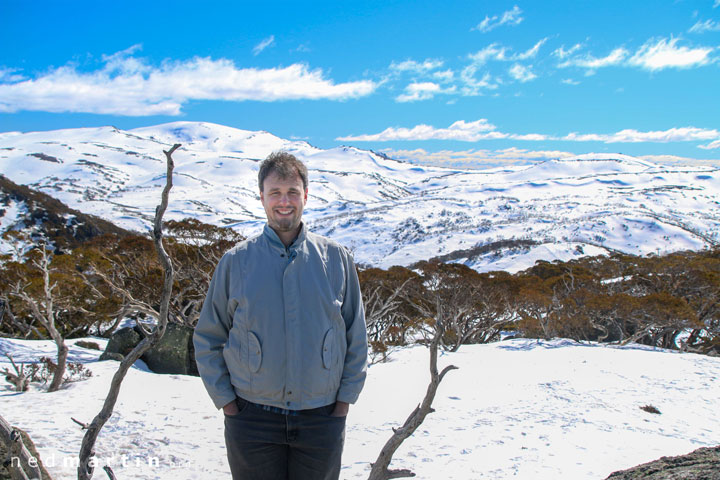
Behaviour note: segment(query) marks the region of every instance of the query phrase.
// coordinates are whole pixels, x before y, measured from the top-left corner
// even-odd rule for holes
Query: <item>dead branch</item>
[[[12,311],[9,299],[6,296],[0,297],[0,326],[4,322],[11,325],[19,330],[26,339],[34,332],[39,338],[43,338],[37,328],[24,321],[19,321]]]
[[[93,269],[92,274],[100,278],[115,294],[120,296],[124,300],[123,307],[123,311],[134,311],[152,316],[157,316],[157,312],[147,303],[135,299],[129,291],[119,285],[104,273],[96,269]],[[90,285],[91,283],[87,275],[83,274],[86,284]],[[98,292],[98,296],[103,295]]]
[[[3,373],[5,375],[5,379],[14,386],[16,392],[23,392],[28,390],[30,379],[25,373],[23,364],[21,364],[20,368],[16,365],[11,355],[7,354],[5,355],[10,361],[15,371],[15,375],[6,368],[4,368]]]
[[[42,478],[41,472],[37,458],[33,457],[22,441],[22,437],[19,431],[12,427],[0,414],[0,439],[6,445],[6,449],[8,453],[8,458],[3,460],[7,465],[13,480],[33,480]]]
[[[383,480],[416,476],[412,471],[406,469],[398,470],[387,469],[394,454],[403,442],[412,435],[425,419],[428,414],[433,412],[432,403],[436,394],[439,384],[447,373],[458,368],[452,365],[447,366],[438,374],[437,359],[438,349],[444,330],[443,322],[436,322],[436,331],[430,343],[430,370],[431,378],[424,398],[421,404],[416,407],[400,428],[396,429],[381,451],[377,459],[372,465],[369,480]]]
[[[86,423],[82,422],[78,420],[73,417],[71,417],[71,420],[75,423],[79,425],[83,430],[87,429],[89,425]]]
[[[106,466],[103,467],[104,470],[108,476],[110,480],[116,480],[116,477],[111,467],[106,465]]]
[[[164,280],[159,312],[152,311],[158,322],[156,328],[151,332],[129,353],[123,359],[111,382],[111,386],[101,410],[89,425],[83,439],[79,455],[78,480],[88,480],[92,478],[94,468],[93,463],[95,442],[102,428],[112,414],[120,389],[123,380],[130,367],[149,349],[156,344],[164,334],[167,322],[174,272],[172,263],[162,244],[162,219],[168,204],[170,190],[172,186],[172,176],[174,165],[172,155],[181,145],[176,143],[169,151],[164,151],[167,160],[166,183],[162,193],[161,201],[157,208],[154,221],[153,238],[156,250],[164,271]]]

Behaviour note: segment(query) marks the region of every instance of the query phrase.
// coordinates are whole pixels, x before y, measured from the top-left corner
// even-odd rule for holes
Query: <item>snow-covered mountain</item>
[[[539,259],[552,260],[615,251],[643,254],[702,248],[720,242],[720,169],[708,167],[662,166],[619,154],[592,154],[528,165],[480,170],[422,167],[348,146],[323,151],[304,142],[284,140],[269,133],[241,130],[209,123],[179,122],[125,131],[110,127],[60,130],[45,132],[0,134],[0,172],[14,182],[47,193],[79,211],[105,218],[124,228],[142,231],[148,229],[164,183],[164,151],[177,142],[183,145],[173,156],[176,163],[174,185],[166,218],[196,217],[204,222],[228,226],[250,236],[260,230],[265,216],[257,195],[257,164],[272,151],[285,149],[305,161],[310,172],[310,192],[305,217],[313,230],[335,239],[352,249],[358,262],[382,267],[405,265],[435,257],[464,262],[481,271],[500,269],[515,271],[526,268]],[[22,227],[28,207],[7,197],[0,207],[0,230]]]

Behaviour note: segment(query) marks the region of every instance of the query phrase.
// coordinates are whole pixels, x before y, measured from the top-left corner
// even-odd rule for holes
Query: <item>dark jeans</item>
[[[239,414],[225,417],[225,438],[229,463],[233,480],[338,480],[340,471],[342,450],[344,442],[345,417],[330,417],[334,405],[285,414],[264,410],[261,406],[238,399]]]

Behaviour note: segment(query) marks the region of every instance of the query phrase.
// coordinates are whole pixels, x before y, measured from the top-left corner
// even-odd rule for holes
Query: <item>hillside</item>
[[[13,253],[15,249],[22,250],[25,243],[42,241],[52,244],[60,250],[72,249],[88,239],[105,234],[127,235],[129,232],[104,219],[72,209],[49,195],[22,185],[18,185],[0,174],[0,231],[5,232],[21,231],[28,235],[26,239],[9,237],[0,243],[0,253]]]
[[[258,199],[256,180],[258,162],[273,150],[286,149],[304,160],[309,167],[311,184],[305,218],[315,231],[330,236],[353,250],[359,263],[376,266],[407,265],[436,256],[466,263],[480,271],[499,269],[517,271],[532,265],[537,259],[560,260],[615,251],[636,254],[662,253],[686,249],[700,249],[720,242],[720,170],[707,167],[668,166],[658,165],[620,154],[592,154],[528,165],[480,170],[421,167],[348,146],[323,151],[304,142],[284,140],[266,132],[253,132],[207,123],[178,122],[126,131],[111,127],[0,134],[0,169],[9,180],[51,195],[76,210],[101,217],[125,229],[147,231],[164,182],[163,150],[178,142],[184,146],[175,154],[176,176],[167,219],[193,217],[207,223],[231,227],[248,236],[259,231],[265,216]],[[3,229],[17,223],[10,208],[0,220]]]

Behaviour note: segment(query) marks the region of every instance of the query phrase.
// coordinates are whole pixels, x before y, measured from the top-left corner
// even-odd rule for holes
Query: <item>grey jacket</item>
[[[315,408],[338,401],[353,403],[357,400],[366,377],[367,345],[364,311],[357,274],[350,254],[335,242],[307,231],[304,223],[298,237],[287,250],[274,231],[266,225],[262,234],[239,244],[222,257],[213,276],[194,334],[195,355],[200,375],[216,407],[220,408],[239,396],[252,402],[292,410]]]

